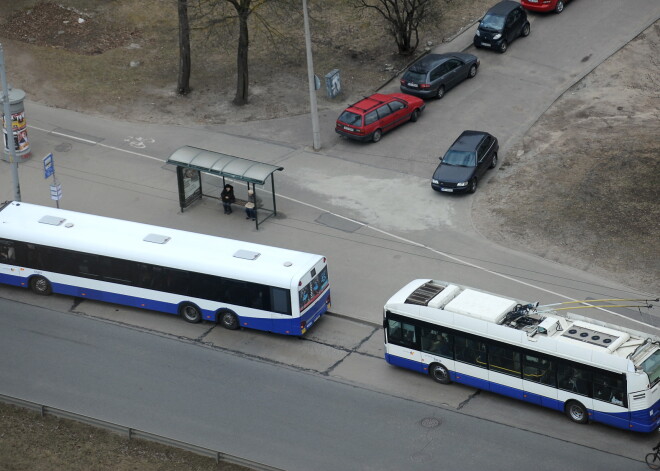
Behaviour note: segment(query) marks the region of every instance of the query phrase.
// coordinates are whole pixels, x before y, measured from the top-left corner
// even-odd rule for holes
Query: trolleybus
[[[223,238],[19,202],[0,203],[0,283],[24,287],[42,295],[57,293],[181,315],[188,322],[215,321],[230,329],[244,327],[291,335],[302,335],[326,312],[330,304],[330,292],[326,259],[322,256]]]
[[[385,358],[388,363],[430,375],[436,381],[447,384],[453,381],[564,412],[574,422],[585,423],[591,420],[634,431],[649,432],[656,430],[660,424],[660,338],[562,311],[564,306],[541,307],[483,291],[437,280],[419,279],[409,283],[390,298],[384,306]]]

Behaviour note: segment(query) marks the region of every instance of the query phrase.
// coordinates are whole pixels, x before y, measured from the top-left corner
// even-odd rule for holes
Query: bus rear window
[[[318,275],[314,276],[310,283],[300,289],[299,294],[300,311],[301,312],[311,304],[325,289],[328,285],[328,281],[327,266],[325,266]]]
[[[641,366],[648,376],[649,380],[651,386],[655,384],[660,378],[660,350],[656,350],[652,355],[643,362]]]

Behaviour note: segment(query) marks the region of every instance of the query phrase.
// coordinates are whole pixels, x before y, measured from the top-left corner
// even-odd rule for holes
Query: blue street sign
[[[46,179],[53,175],[54,173],[54,165],[53,154],[51,153],[44,157],[43,160],[44,170],[44,174]]]

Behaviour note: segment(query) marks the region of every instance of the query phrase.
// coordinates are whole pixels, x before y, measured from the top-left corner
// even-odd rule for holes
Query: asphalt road
[[[0,381],[3,393],[20,396],[24,399],[153,432],[289,470],[427,470],[434,466],[444,470],[500,470],[521,469],[554,470],[562,468],[577,469],[621,470],[642,467],[639,462],[621,456],[474,417],[344,383],[194,344],[96,320],[0,299]]]
[[[0,349],[7,360],[1,368],[0,392],[114,421],[233,452],[246,458],[296,469],[302,456],[312,456],[322,464],[342,460],[385,468],[404,459],[407,469],[446,454],[450,467],[497,469],[490,462],[525,469],[575,460],[574,469],[623,469],[615,456],[642,457],[656,438],[634,435],[600,426],[576,427],[559,414],[459,386],[439,388],[423,376],[389,367],[382,359],[382,335],[378,329],[384,300],[411,279],[428,276],[474,286],[513,297],[545,303],[565,300],[640,295],[619,280],[608,280],[492,244],[474,231],[468,214],[474,197],[444,197],[430,190],[428,178],[442,152],[464,128],[486,128],[496,133],[504,149],[511,147],[562,92],[658,18],[660,3],[655,0],[576,0],[559,16],[532,15],[532,34],[515,42],[504,56],[480,50],[482,65],[478,77],[451,91],[441,102],[430,103],[421,120],[387,136],[377,145],[358,145],[338,139],[332,131],[336,112],[322,115],[322,152],[310,152],[311,126],[307,117],[211,128],[146,125],[85,116],[28,102],[25,106],[33,157],[19,166],[23,201],[53,206],[40,159],[53,151],[58,179],[63,184],[64,208],[319,253],[329,256],[334,312],[343,316],[323,319],[302,343],[250,331],[231,333],[206,325],[192,326],[167,316],[85,301],[79,304],[66,297],[37,298],[22,290],[0,286]],[[174,170],[163,162],[182,145],[193,145],[285,167],[275,175],[279,214],[257,230],[239,214],[224,217],[216,200],[208,200],[180,214]],[[625,310],[589,313],[598,318],[657,334],[658,316]],[[204,339],[189,342],[92,321],[69,311],[136,325],[184,339]],[[0,200],[13,198],[8,165],[0,163]],[[442,425],[432,430],[420,428],[421,419],[442,416]],[[470,32],[442,48],[469,49]],[[391,444],[405,436],[405,449],[398,450]],[[593,466],[581,460],[583,455],[593,457]],[[219,182],[207,179],[207,191]],[[249,400],[249,407],[230,407]],[[10,300],[25,302],[17,308]]]

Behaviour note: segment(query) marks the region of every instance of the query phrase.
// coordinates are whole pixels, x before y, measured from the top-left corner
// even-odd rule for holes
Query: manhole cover
[[[436,418],[432,417],[428,418],[426,418],[422,419],[421,424],[424,427],[429,429],[438,427],[440,424],[440,420]]]
[[[56,145],[54,149],[58,152],[69,152],[72,148],[72,144],[68,142],[64,143],[63,143]]]

